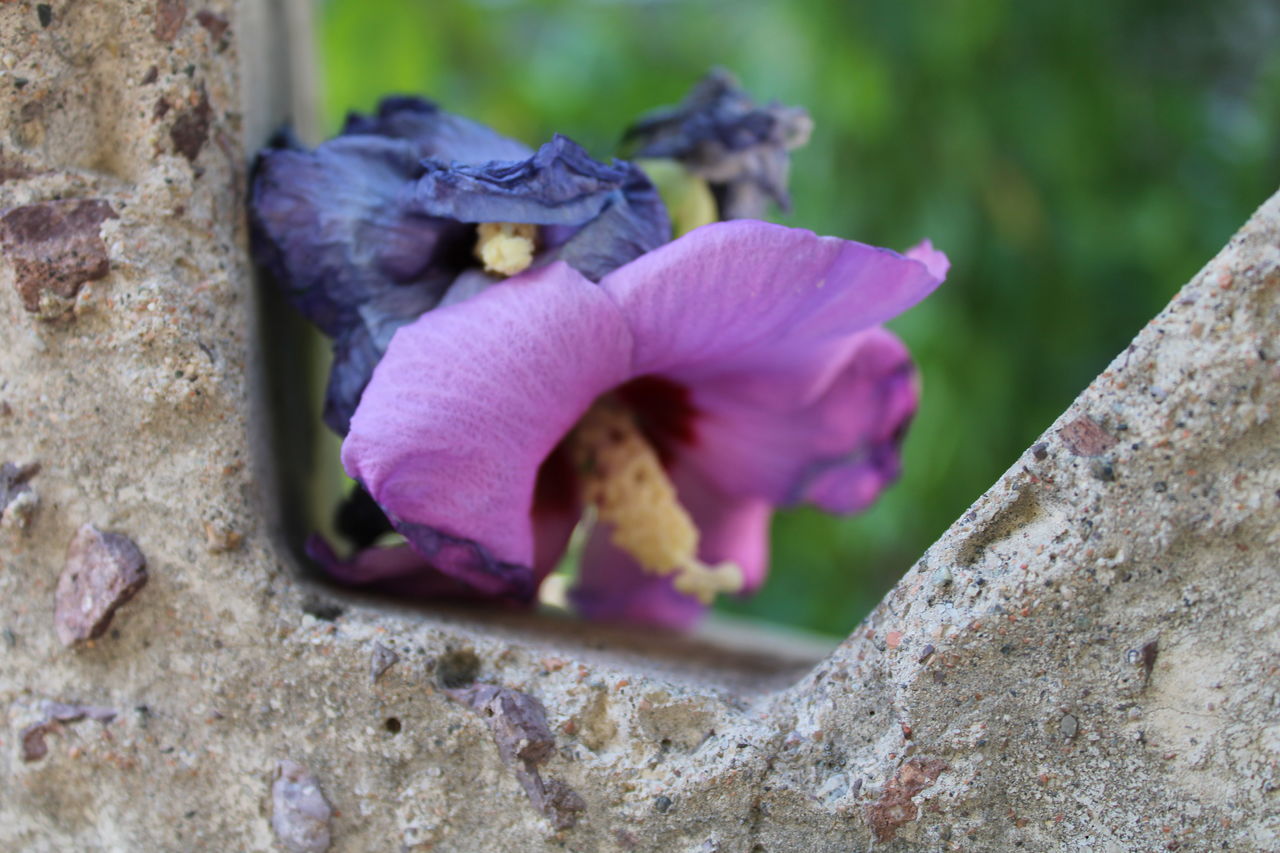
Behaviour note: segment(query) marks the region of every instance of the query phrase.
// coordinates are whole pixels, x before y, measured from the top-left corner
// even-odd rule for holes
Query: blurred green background
[[[752,600],[724,602],[721,609],[834,634],[846,634],[932,541],[984,491],[1280,183],[1280,7],[1271,0],[1076,0],[1070,3],[1021,3],[1008,0],[702,2],[518,0],[418,2],[407,0],[322,0],[319,13],[326,131],[336,132],[347,109],[368,110],[383,93],[419,93],[534,145],[562,131],[602,158],[612,154],[622,128],[645,110],[675,102],[713,64],[733,70],[756,98],[806,106],[817,124],[811,143],[792,157],[794,213],[779,222],[900,249],[928,236],[952,258],[951,278],[930,300],[892,324],[917,356],[925,382],[921,410],[906,445],[904,477],[870,512],[849,520],[801,510],[780,515],[774,525],[773,568],[768,584]]]

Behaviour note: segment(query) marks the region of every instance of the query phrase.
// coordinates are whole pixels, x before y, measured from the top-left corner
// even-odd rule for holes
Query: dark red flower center
[[[654,449],[665,468],[670,468],[680,447],[694,446],[697,442],[695,423],[697,413],[688,388],[671,380],[657,376],[643,376],[626,383],[609,392],[631,411],[642,434]],[[567,435],[543,462],[538,473],[533,504],[533,513],[572,511],[579,498],[579,484]]]

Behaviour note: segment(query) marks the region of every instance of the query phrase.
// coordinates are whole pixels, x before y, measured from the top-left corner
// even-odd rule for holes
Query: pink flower
[[[561,555],[584,509],[584,491],[597,475],[580,451],[583,418],[603,403],[630,419],[657,456],[696,532],[696,558],[707,567],[733,563],[742,592],[759,587],[767,570],[768,526],[773,508],[806,502],[840,514],[863,510],[899,472],[899,445],[918,402],[915,372],[904,345],[879,325],[917,303],[943,280],[949,261],[926,242],[905,254],[756,221],[711,224],[643,255],[593,283],[563,262],[527,271],[464,301],[429,312],[396,332],[355,413],[341,454],[348,473],[361,482],[413,548],[367,549],[345,564],[325,555],[331,571],[345,581],[385,585],[410,594],[488,597],[528,602]],[[705,599],[679,591],[679,574],[658,574],[616,543],[610,523],[598,523],[591,534],[571,600],[587,617],[688,626],[703,612]]]

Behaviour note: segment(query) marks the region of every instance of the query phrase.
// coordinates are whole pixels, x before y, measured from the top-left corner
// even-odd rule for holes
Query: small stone
[[[176,119],[170,130],[170,136],[176,152],[181,154],[190,162],[194,162],[208,139],[212,116],[212,111],[206,92],[201,87],[198,100],[195,105],[183,110]]]
[[[30,762],[39,760],[47,755],[48,748],[45,736],[58,728],[58,724],[74,722],[87,718],[95,720],[105,725],[114,720],[118,713],[114,709],[96,706],[78,705],[46,700],[41,703],[43,718],[38,722],[24,728],[20,734],[23,761]]]
[[[0,467],[0,526],[26,528],[39,503],[39,499],[29,482],[39,471],[39,464],[20,465],[10,462],[5,462]]]
[[[400,656],[393,650],[380,643],[375,643],[371,656],[370,669],[371,683],[376,682],[381,675],[389,668],[400,660]]]
[[[1071,739],[1075,738],[1079,730],[1079,724],[1077,718],[1070,714],[1066,714],[1061,717],[1058,725],[1059,731],[1062,736],[1067,739]]]
[[[156,39],[162,42],[172,42],[180,30],[185,18],[186,12],[185,0],[157,0],[155,10],[153,33]]]
[[[202,10],[196,14],[196,20],[210,35],[214,42],[220,42],[225,34],[229,26],[227,19],[222,16],[208,10]]]
[[[1113,482],[1115,479],[1115,473],[1113,465],[1103,460],[1097,459],[1090,464],[1090,474],[1096,479],[1102,482]]]
[[[1118,440],[1104,429],[1094,420],[1087,416],[1082,416],[1059,429],[1058,434],[1072,454],[1079,456],[1099,456],[1117,444]]]
[[[54,620],[59,641],[70,647],[102,635],[108,627],[116,610],[132,598],[146,584],[145,558],[135,544],[124,535],[102,532],[91,524],[84,524],[70,543],[65,564],[56,590]]]
[[[1043,442],[1036,443],[1031,449],[1033,456],[1037,461],[1042,461],[1047,458],[1048,454],[1047,444]]]
[[[50,4],[38,4],[36,8],[38,20],[42,28],[46,28],[50,26],[53,20],[53,12]]]
[[[892,841],[901,827],[907,823],[916,820],[920,811],[913,798],[935,782],[939,775],[947,769],[945,762],[937,759],[911,759],[900,767],[895,777],[889,781],[878,800],[866,808],[867,819],[878,842]]]
[[[330,848],[330,823],[332,811],[315,778],[305,767],[293,761],[287,759],[278,761],[275,780],[272,786],[273,807],[271,825],[283,848],[291,853],[323,853]]]
[[[26,311],[50,318],[60,316],[72,307],[74,298],[85,283],[105,277],[110,269],[109,257],[100,235],[100,224],[116,215],[108,203],[102,200],[71,199],[45,202],[14,208],[0,216],[0,242],[15,271],[15,284]]]
[[[1153,668],[1158,655],[1158,640],[1152,640],[1141,647],[1140,651],[1141,661],[1144,669],[1149,675]]]
[[[503,761],[509,765],[521,763],[537,765],[547,760],[554,749],[554,738],[547,724],[545,709],[537,699],[514,689],[498,687],[490,684],[476,684],[468,688],[452,691],[453,697],[481,715],[488,725],[498,746]]]
[[[61,722],[73,722],[88,718],[103,723],[109,723],[115,719],[117,713],[114,709],[106,707],[64,703],[50,700],[44,700],[41,707],[47,718]]]
[[[547,778],[543,784],[541,797],[531,794],[534,805],[548,817],[557,830],[565,830],[575,826],[581,813],[586,810],[586,802],[581,796],[562,780],[555,778]]]
[[[933,574],[933,582],[935,586],[942,587],[950,585],[954,580],[953,575],[949,567],[943,566],[936,570]]]
[[[535,808],[545,815],[557,829],[566,829],[575,825],[581,812],[586,810],[585,801],[563,781],[552,778],[543,779],[538,768],[550,758],[555,748],[554,737],[547,723],[545,709],[537,699],[519,691],[489,684],[475,684],[464,689],[449,690],[450,696],[479,714],[486,722],[497,745],[501,760],[512,770]]]
[[[218,521],[206,521],[204,525],[206,540],[206,548],[208,552],[214,554],[230,552],[238,548],[243,543],[243,535]]]
[[[40,760],[47,755],[48,748],[45,736],[49,730],[49,723],[43,722],[24,728],[20,734],[22,760],[29,763]]]
[[[667,813],[671,807],[673,802],[670,798],[664,795],[662,795],[655,798],[653,805],[654,809],[660,813]]]
[[[927,644],[922,648],[918,658],[918,662],[923,663],[927,661],[935,652],[935,647],[931,644]]]

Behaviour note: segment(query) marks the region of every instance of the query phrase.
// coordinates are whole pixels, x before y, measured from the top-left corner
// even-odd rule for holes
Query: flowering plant
[[[336,341],[325,420],[343,435],[342,464],[404,543],[361,549],[344,561],[318,539],[311,550],[336,578],[416,596],[531,601],[584,515],[593,521],[570,600],[588,617],[689,627],[717,594],[755,590],[765,576],[772,509],[807,501],[835,513],[860,511],[899,473],[899,445],[918,400],[915,370],[902,343],[879,325],[919,301],[945,277],[948,260],[926,242],[905,254],[757,221],[767,198],[786,202],[787,151],[808,137],[808,116],[795,108],[757,107],[722,73],[703,81],[683,106],[642,119],[627,135],[640,158],[670,158],[686,201],[691,187],[716,203],[670,205],[679,238],[672,239],[667,207],[641,169],[629,162],[598,163],[564,136],[533,151],[419,100],[390,99],[373,118],[353,116],[342,135],[311,152],[290,147],[264,152],[255,180],[252,207],[257,252],[303,312]],[[689,210],[715,210],[728,221],[689,228]]]

